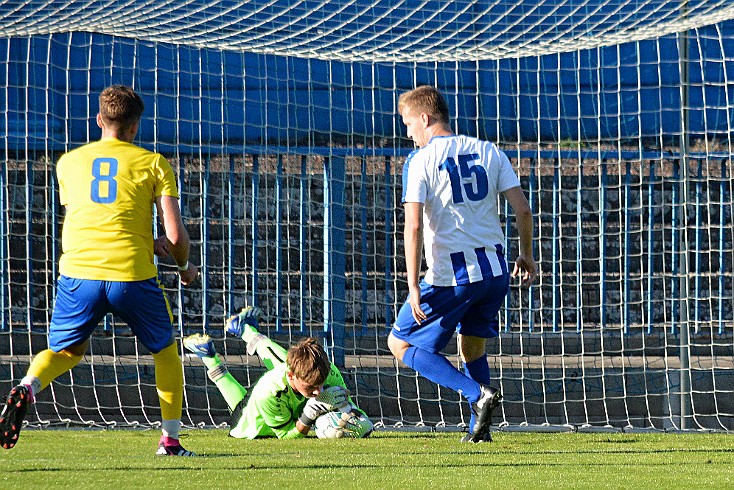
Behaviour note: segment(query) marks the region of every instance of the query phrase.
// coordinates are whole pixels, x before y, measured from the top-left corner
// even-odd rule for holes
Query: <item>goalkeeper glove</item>
[[[317,396],[308,400],[299,418],[300,422],[307,427],[311,427],[317,418],[322,414],[339,409],[349,404],[347,391],[343,387],[337,386],[333,386],[324,390]]]
[[[373,430],[374,426],[370,420],[363,414],[352,411],[351,413],[342,415],[343,425],[343,429],[347,432],[350,437],[359,438],[363,438],[369,436]]]
[[[333,406],[332,410],[338,410],[342,411],[351,405],[349,401],[349,392],[343,387],[338,385],[325,388],[315,399]]]
[[[332,410],[332,406],[315,398],[310,398],[307,402],[299,418],[299,420],[304,426],[311,427],[315,421],[319,416]]]

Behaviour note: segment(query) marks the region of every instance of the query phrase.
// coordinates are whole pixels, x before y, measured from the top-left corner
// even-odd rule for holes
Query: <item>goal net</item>
[[[98,91],[115,82],[134,86],[147,104],[136,144],[166,155],[178,176],[184,220],[192,237],[192,261],[201,265],[201,283],[181,289],[170,263],[159,264],[180,336],[207,331],[235,377],[249,388],[265,368],[222,329],[226,317],[251,303],[267,311],[260,330],[285,346],[309,334],[321,338],[343,373],[355,400],[380,427],[457,430],[469,422],[468,406],[459,395],[429,382],[392,358],[385,343],[397,310],[407,295],[402,237],[401,168],[412,145],[395,113],[398,94],[421,84],[435,84],[448,98],[454,131],[496,141],[512,160],[536,216],[536,256],[542,274],[529,291],[513,285],[499,319],[501,335],[487,347],[492,376],[505,395],[496,420],[508,429],[727,430],[734,429],[734,324],[732,164],[734,121],[734,7],[729,0],[417,1],[90,1],[29,1],[0,2],[0,388],[3,394],[22,378],[33,355],[46,347],[58,264],[63,213],[58,203],[55,163],[62,153],[100,137],[95,121]],[[96,332],[84,361],[41,393],[28,418],[35,425],[155,426],[160,419],[151,358],[121,322],[109,315]],[[184,424],[191,426],[218,426],[228,423],[227,407],[198,360],[182,353],[185,370]],[[501,201],[510,261],[518,249],[512,211]],[[454,341],[444,353],[460,367]]]

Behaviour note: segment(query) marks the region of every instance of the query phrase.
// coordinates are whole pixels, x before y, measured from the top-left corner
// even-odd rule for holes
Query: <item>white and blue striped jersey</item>
[[[507,272],[504,250],[505,239],[498,214],[498,194],[521,184],[507,157],[494,143],[462,135],[434,136],[427,145],[412,152],[404,164],[402,202],[424,203],[423,235],[425,255],[428,270],[424,278],[426,283],[436,286],[453,286],[477,282],[487,277],[497,276]]]

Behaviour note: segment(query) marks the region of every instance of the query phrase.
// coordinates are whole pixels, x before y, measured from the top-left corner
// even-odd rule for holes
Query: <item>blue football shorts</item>
[[[55,352],[83,342],[90,337],[94,330],[108,312],[124,320],[141,343],[152,353],[157,353],[168,346],[174,341],[173,318],[168,301],[163,288],[156,278],[141,281],[127,282],[76,279],[61,275],[57,281],[56,298],[50,326],[49,341],[49,348]]]
[[[421,305],[428,318],[419,324],[415,321],[408,299],[399,311],[392,329],[392,335],[410,344],[435,353],[441,351],[448,343],[455,332],[465,335],[483,338],[498,337],[498,313],[509,290],[510,279],[508,273],[499,276],[487,278],[479,282],[456,286],[433,286],[421,280]]]

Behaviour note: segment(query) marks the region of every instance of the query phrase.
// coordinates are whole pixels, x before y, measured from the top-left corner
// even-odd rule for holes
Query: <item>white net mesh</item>
[[[160,266],[180,333],[210,332],[236,378],[249,387],[264,370],[239,341],[223,337],[223,319],[247,302],[261,306],[269,315],[261,330],[285,345],[305,335],[321,335],[360,404],[376,422],[392,427],[456,427],[468,422],[468,408],[458,395],[439,388],[392,360],[384,342],[397,307],[406,295],[402,246],[401,171],[411,146],[394,112],[398,93],[423,83],[436,84],[447,96],[456,131],[497,141],[512,159],[536,214],[540,283],[529,292],[513,288],[500,318],[502,336],[489,347],[493,377],[506,395],[499,421],[515,426],[731,429],[734,421],[732,176],[734,117],[734,12],[730,1],[621,2],[216,1],[181,2],[0,2],[0,215],[0,392],[22,378],[31,356],[45,347],[60,249],[61,214],[53,168],[61,153],[99,137],[94,120],[99,89],[113,83],[132,84],[147,102],[138,144],[166,155],[178,175],[184,219],[193,237],[192,259],[201,265],[203,281],[192,289],[179,289],[172,267]],[[89,356],[40,395],[31,423],[154,425],[159,417],[151,360],[123,325],[110,317],[94,336]],[[226,406],[196,359],[186,359],[186,423],[212,425],[228,421]],[[510,212],[505,209],[510,259],[518,250]],[[455,345],[446,352],[455,361]]]
[[[517,2],[443,1],[375,1],[363,0],[341,1],[286,1],[282,0],[149,2],[144,0],[122,1],[4,2],[0,22],[7,37],[86,31],[156,42],[179,44],[200,48],[234,50],[278,55],[341,61],[418,62],[502,59],[572,51],[660,37],[734,18],[734,8],[728,0],[646,1],[593,0],[560,1],[556,0],[522,0]]]

